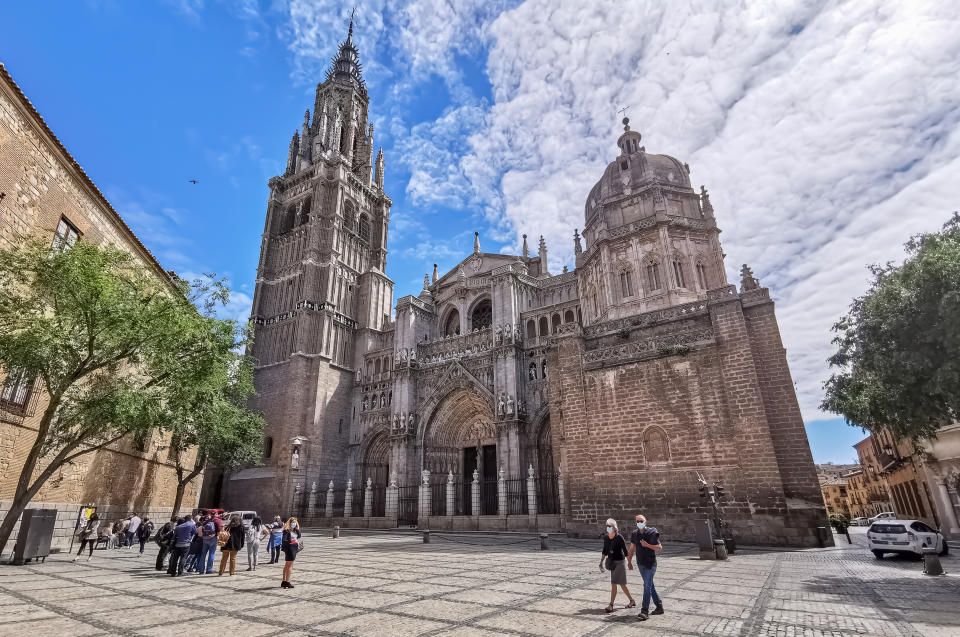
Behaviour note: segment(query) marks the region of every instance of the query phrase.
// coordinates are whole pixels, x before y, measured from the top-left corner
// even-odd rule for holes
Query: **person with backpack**
[[[246,541],[248,561],[248,571],[255,570],[257,565],[258,553],[261,540],[270,535],[259,517],[255,517],[251,522],[250,526],[246,530]]]
[[[202,573],[203,568],[200,563],[200,559],[202,551],[203,541],[199,525],[200,519],[200,515],[193,516],[194,521],[198,523],[198,534],[192,539],[190,548],[185,565],[185,571],[189,573],[197,572],[198,574]]]
[[[218,576],[222,576],[229,560],[229,575],[234,576],[236,556],[239,550],[243,548],[245,540],[245,532],[242,521],[239,515],[235,514],[230,517],[230,520],[221,533],[221,537],[226,540],[222,546],[221,551],[221,561]]]
[[[217,527],[211,514],[205,517],[201,527],[202,542],[201,551],[197,568],[199,574],[212,574],[214,558],[218,542],[218,536]]]
[[[281,544],[285,559],[281,588],[289,588],[293,590],[294,586],[290,581],[295,560],[298,553],[302,548],[302,544],[300,543],[301,533],[296,517],[291,517],[283,527]]]
[[[186,556],[188,553],[193,536],[197,534],[197,529],[196,525],[190,517],[183,517],[177,526],[174,531],[174,544],[167,573],[172,576],[182,576]]]
[[[269,529],[270,534],[268,546],[270,553],[270,559],[269,564],[279,563],[282,541],[282,536],[284,524],[278,514],[274,520]]]
[[[151,519],[145,517],[140,523],[136,532],[136,536],[139,542],[140,549],[139,551],[138,558],[143,555],[146,543],[152,534],[154,529],[154,524],[149,520]]]
[[[155,541],[159,548],[159,550],[156,562],[155,570],[160,571],[164,570],[164,563],[165,559],[169,553],[172,545],[173,532],[176,524],[176,518],[171,518],[171,520],[164,524],[155,536]]]
[[[78,559],[83,550],[85,545],[89,545],[88,562],[92,559],[93,550],[97,542],[98,529],[100,524],[98,515],[94,512],[83,527],[78,531],[77,535],[81,541],[80,547],[77,554],[73,558],[74,563]]]

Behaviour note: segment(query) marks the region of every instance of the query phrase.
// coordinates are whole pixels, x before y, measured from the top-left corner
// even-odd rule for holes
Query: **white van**
[[[229,520],[234,515],[239,515],[245,528],[249,527],[253,519],[257,517],[257,513],[254,511],[232,511],[223,515],[223,520],[225,521]]]

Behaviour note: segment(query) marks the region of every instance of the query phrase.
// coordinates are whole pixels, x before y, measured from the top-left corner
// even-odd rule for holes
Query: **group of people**
[[[156,563],[156,570],[164,571],[164,562],[169,557],[169,564],[165,571],[171,576],[181,576],[187,573],[212,575],[216,549],[220,547],[221,553],[218,575],[222,576],[226,570],[232,576],[235,572],[237,553],[245,547],[247,551],[248,571],[256,570],[261,542],[266,539],[270,557],[268,564],[279,563],[281,552],[285,560],[280,588],[295,588],[290,580],[296,556],[303,546],[299,524],[294,516],[285,522],[277,515],[271,524],[265,524],[257,516],[246,527],[238,514],[231,515],[226,522],[214,513],[176,518],[165,524],[158,532],[155,539],[160,548]]]
[[[606,531],[603,538],[603,547],[600,565],[601,570],[609,570],[611,574],[611,590],[610,603],[604,610],[609,613],[613,611],[618,585],[630,601],[625,608],[634,608],[636,603],[627,586],[627,570],[633,570],[633,558],[636,557],[637,565],[643,584],[643,593],[641,607],[638,619],[645,622],[651,615],[660,615],[664,613],[662,602],[656,591],[653,580],[657,567],[656,556],[662,549],[659,530],[647,525],[645,515],[636,515],[637,529],[630,535],[630,544],[628,548],[615,520],[611,518],[606,520]],[[654,610],[650,613],[649,608],[651,598],[655,606]]]
[[[88,561],[92,560],[94,547],[101,541],[106,543],[108,548],[129,549],[133,547],[136,541],[140,544],[138,557],[144,553],[146,543],[153,533],[155,527],[148,517],[140,518],[136,513],[131,513],[127,518],[118,520],[112,525],[108,524],[102,525],[98,515],[94,512],[85,523],[79,526],[76,532],[76,536],[80,541],[80,548],[74,558],[75,562],[82,553],[84,548],[88,548]]]

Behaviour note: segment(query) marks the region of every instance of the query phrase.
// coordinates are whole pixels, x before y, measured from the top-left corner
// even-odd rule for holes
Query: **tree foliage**
[[[174,429],[174,415],[188,403],[218,410],[207,414],[223,416],[227,412],[224,403],[233,405],[232,418],[221,421],[226,428],[236,425],[239,413],[244,428],[254,428],[259,418],[244,409],[253,384],[236,381],[242,358],[236,351],[245,344],[246,334],[231,321],[217,320],[212,310],[229,295],[224,281],[212,278],[197,286],[175,279],[173,283],[142,267],[131,255],[121,249],[81,241],[66,250],[51,249],[48,239],[33,239],[0,251],[0,366],[5,374],[17,373],[35,379],[49,400],[38,423],[37,438],[26,457],[10,509],[0,525],[0,551],[25,505],[62,465],[128,436],[143,440],[157,430]]]
[[[903,264],[871,267],[874,279],[866,294],[854,300],[849,313],[834,325],[836,352],[827,360],[837,370],[825,384],[826,394],[820,408],[840,414],[851,424],[873,431],[888,430],[896,436],[919,439],[933,437],[939,428],[960,419],[960,214],[955,213],[939,232],[916,235],[906,244],[907,257]]]

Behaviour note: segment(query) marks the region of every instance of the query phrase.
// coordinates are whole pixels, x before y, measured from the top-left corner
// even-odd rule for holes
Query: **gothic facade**
[[[299,130],[292,138],[286,172],[272,179],[253,308],[258,405],[270,423],[263,465],[225,475],[221,492],[225,505],[271,514],[289,509],[310,517],[376,518],[382,526],[400,523],[441,524],[429,515],[468,520],[495,520],[507,528],[563,528],[573,534],[594,534],[608,515],[624,520],[642,510],[675,538],[693,538],[693,523],[709,513],[698,492],[697,472],[727,486],[724,514],[737,536],[756,543],[811,545],[825,517],[817,479],[769,295],[745,268],[740,290],[727,282],[717,223],[707,192],[692,190],[688,166],[669,156],[648,153],[625,119],[617,156],[586,198],[583,237],[575,232],[576,269],[551,274],[543,239],[532,256],[525,241],[520,255],[485,253],[476,236],[473,252],[442,277],[435,267],[418,295],[401,297],[392,309],[393,282],[385,275],[391,199],[383,192],[383,154],[374,155],[373,126],[351,27]],[[421,484],[434,493],[432,505],[412,493]]]

